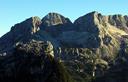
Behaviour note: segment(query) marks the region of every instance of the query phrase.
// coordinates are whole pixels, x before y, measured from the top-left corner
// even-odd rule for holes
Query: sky
[[[128,0],[0,0],[0,37],[9,31],[10,31],[10,28],[16,24],[21,22],[28,18],[32,17],[33,16],[39,16],[41,19],[50,12],[56,12],[66,17],[70,18],[71,21],[73,21],[79,17],[93,11],[96,11],[103,14],[104,15],[110,15],[117,14],[128,15]]]

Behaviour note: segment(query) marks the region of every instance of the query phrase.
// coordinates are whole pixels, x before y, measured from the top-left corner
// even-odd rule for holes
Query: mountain
[[[63,32],[66,31],[71,30],[73,26],[72,22],[67,18],[57,13],[49,13],[49,14],[45,16],[42,20],[42,22],[41,26],[42,30],[44,30],[48,32],[49,32],[50,35],[55,37],[56,36],[57,36]]]
[[[106,16],[95,11],[87,14],[76,19],[74,23],[71,22],[69,18],[63,16],[57,13],[50,13],[45,16],[41,19],[37,16],[29,18],[22,22],[12,26],[10,31],[0,38],[0,56],[1,54],[0,61],[1,61],[0,66],[0,81],[3,82],[17,81],[19,82],[23,81],[32,82],[75,82],[101,82],[99,81],[115,82],[117,81],[122,82],[121,79],[125,79],[123,82],[127,82],[127,72],[128,68],[124,67],[128,65],[128,55],[127,57],[128,51],[127,47],[128,41],[128,16],[116,15],[110,15]],[[122,73],[125,73],[125,75],[121,76]],[[121,71],[124,70],[126,71]]]
[[[28,19],[26,19],[26,20],[11,27],[11,30],[2,37],[0,39],[0,43],[1,47],[0,48],[0,53],[2,51],[3,52],[10,51],[15,44],[16,46],[16,43],[21,42],[19,41],[25,42],[30,39],[33,35],[35,33],[40,30],[39,26],[41,23],[41,19],[38,17],[32,17]]]

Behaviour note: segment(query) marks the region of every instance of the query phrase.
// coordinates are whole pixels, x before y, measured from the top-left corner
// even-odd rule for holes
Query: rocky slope
[[[52,82],[50,81],[57,82],[73,82],[73,81],[64,67],[62,63],[57,60],[54,59],[53,47],[51,43],[47,41],[37,41],[33,40],[25,44],[20,44],[16,46],[12,54],[7,55],[7,56],[2,59],[1,60],[0,75],[0,81],[3,82],[36,82]]]
[[[115,67],[120,67],[118,63],[122,57],[127,64],[127,53],[128,51],[126,46],[128,41],[127,38],[128,32],[127,27],[128,29],[128,16],[116,15],[110,15],[106,16],[94,11],[85,15],[80,17],[73,23],[67,18],[57,13],[50,13],[41,19],[37,16],[29,18],[24,21],[13,26],[9,32],[0,38],[0,56],[1,54],[0,62],[1,60],[0,67],[0,81],[6,82],[6,78],[8,78],[7,82],[11,82],[9,80],[15,81],[20,81],[19,79],[23,79],[22,81],[43,82],[73,82],[71,81],[82,82],[101,81],[107,77],[108,82],[110,82],[113,80],[116,82],[116,78],[115,73],[113,73]],[[110,79],[112,73],[114,78]],[[118,70],[115,72],[124,72]],[[123,80],[123,82],[127,82],[128,80]],[[28,77],[25,79],[23,78]],[[127,72],[127,68],[126,69]]]

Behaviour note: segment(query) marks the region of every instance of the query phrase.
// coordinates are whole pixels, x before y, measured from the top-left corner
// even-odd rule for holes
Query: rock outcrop
[[[116,26],[116,27],[125,31],[128,32],[128,28],[127,30],[128,24],[128,17],[127,16],[117,15],[112,15],[114,16],[111,15],[109,16],[108,17],[109,20],[108,21],[111,25]]]
[[[29,82],[52,82],[50,81],[57,82],[74,82],[73,80],[67,71],[62,63],[57,60],[54,59],[53,47],[51,43],[49,42],[41,41],[37,41],[33,40],[25,44],[21,44],[17,45],[13,53],[7,56],[0,60],[0,81],[3,82],[24,82],[22,81]]]

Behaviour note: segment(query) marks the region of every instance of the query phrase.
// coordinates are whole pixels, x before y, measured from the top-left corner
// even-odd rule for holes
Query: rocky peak
[[[17,24],[11,28],[11,31],[16,32],[22,34],[26,34],[30,33],[33,34],[37,32],[38,30],[39,32],[40,27],[39,27],[41,23],[42,23],[40,18],[36,16],[34,17],[29,18],[22,22]]]
[[[109,53],[109,51],[107,51],[108,50],[106,49],[111,49],[109,47],[106,48],[105,46],[112,46],[111,47],[112,50],[113,47],[113,49],[118,49],[119,45],[118,39],[116,38],[120,38],[121,34],[122,35],[128,34],[125,31],[118,29],[119,28],[115,26],[117,25],[113,25],[109,23],[109,16],[105,16],[99,13],[94,11],[94,12],[89,13],[83,16],[82,16],[75,21],[74,24],[77,32],[82,32],[80,33],[84,32],[89,33],[85,36],[88,37],[90,36],[92,39],[89,38],[85,40],[88,42],[85,44],[91,44],[88,46],[92,46],[92,43],[94,48],[94,45],[99,44],[98,47],[99,48],[106,50],[105,53],[106,52]],[[93,44],[92,42],[94,42],[92,41],[97,42]],[[122,15],[118,17],[123,17]],[[113,44],[116,44],[114,47]],[[123,26],[121,24],[121,26],[122,28]],[[124,23],[125,22],[121,23],[122,24]],[[94,37],[94,38],[92,37],[93,35]],[[110,54],[107,54],[107,56],[108,55]],[[125,18],[127,18],[126,16]],[[115,21],[114,19],[113,21]],[[115,51],[117,50],[113,50]],[[104,54],[106,55],[106,53]]]
[[[103,27],[113,27],[113,26],[120,29],[126,31],[124,32],[128,32],[128,16],[124,15],[126,16],[120,15],[122,14],[110,15],[106,16],[99,13],[95,11],[93,12],[91,12],[83,16],[82,16],[75,21],[74,23],[76,26],[77,30],[82,31],[91,32],[93,32],[91,33],[96,32],[96,27],[98,27],[98,28],[102,26]]]
[[[1,47],[0,52],[5,51],[3,52],[10,51],[12,49],[13,45],[15,45],[17,42],[21,41],[25,42],[28,41],[31,36],[35,33],[40,30],[41,19],[38,17],[37,16],[29,18],[24,21],[13,26],[9,32],[2,37],[0,39],[0,43]]]
[[[50,34],[51,36],[56,37],[65,31],[73,30],[72,29],[73,25],[71,21],[67,18],[57,13],[50,13],[47,15],[42,19],[41,30],[43,30]]]
[[[128,16],[123,16],[120,14],[116,14],[118,15],[109,15],[108,17],[108,21],[111,25],[115,26],[120,29],[128,32]]]
[[[49,14],[45,16],[42,20],[43,25],[46,26],[52,26],[62,24],[67,24],[72,22],[67,18],[66,18],[63,16],[57,13],[49,13]]]
[[[85,15],[91,15],[95,16],[96,15],[100,15],[100,13],[96,11],[93,11]]]
[[[77,31],[81,31],[94,33],[98,33],[99,32],[97,27],[97,23],[100,21],[98,19],[99,17],[102,18],[102,15],[99,13],[94,11],[94,12],[89,13],[83,16],[82,16],[76,20],[75,19],[74,25],[75,23],[76,29]]]
[[[77,31],[87,32],[95,34],[101,34],[99,35],[104,36],[104,34],[108,34],[107,31],[114,33],[123,34],[121,33],[125,34],[128,33],[128,18],[127,16],[119,15],[110,15],[106,16],[99,13],[95,11],[90,13],[89,13],[83,16],[82,16],[75,21],[74,24],[76,28]],[[116,28],[116,32],[114,31]]]

